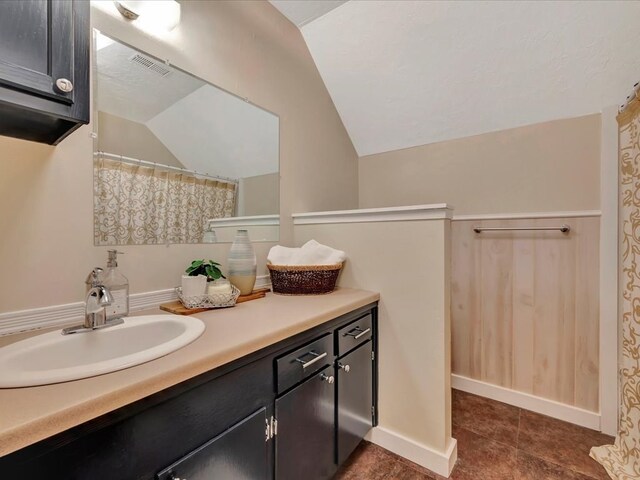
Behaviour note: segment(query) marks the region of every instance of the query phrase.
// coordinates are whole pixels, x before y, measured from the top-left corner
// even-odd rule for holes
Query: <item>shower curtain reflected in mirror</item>
[[[170,172],[160,166],[154,168],[129,164],[99,156],[94,161],[94,245],[139,245],[202,243],[207,219],[232,217],[235,209],[236,184],[213,180],[183,173]]]
[[[618,480],[640,480],[640,100],[636,97],[618,117],[619,129],[619,177],[620,219],[621,225],[619,270],[620,274],[619,313],[621,317],[619,336],[620,342],[619,378],[621,403],[620,407],[618,433],[614,445],[595,447],[591,450],[591,456],[603,465],[612,478]]]

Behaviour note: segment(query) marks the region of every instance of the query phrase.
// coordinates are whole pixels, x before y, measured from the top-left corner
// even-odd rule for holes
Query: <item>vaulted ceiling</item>
[[[620,103],[640,76],[640,2],[591,1],[587,2],[492,2],[488,1],[444,2],[391,0],[371,1],[350,0],[321,13],[309,21],[292,20],[302,25],[301,30],[318,68],[356,149],[361,156],[546,121],[583,115],[601,111],[603,107]],[[307,1],[308,14],[314,4],[339,3]],[[278,9],[290,3],[271,0]]]
[[[297,26],[301,27],[322,16],[346,2],[348,0],[269,0],[277,8],[293,23]]]

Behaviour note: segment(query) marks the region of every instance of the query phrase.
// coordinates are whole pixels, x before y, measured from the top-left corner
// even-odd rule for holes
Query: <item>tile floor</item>
[[[608,476],[602,467],[588,456],[591,446],[611,443],[613,438],[603,434],[485,398],[454,390],[452,404],[453,437],[458,440],[458,460],[450,480],[609,480]],[[444,478],[373,444],[363,442],[337,474],[333,480],[440,480]]]

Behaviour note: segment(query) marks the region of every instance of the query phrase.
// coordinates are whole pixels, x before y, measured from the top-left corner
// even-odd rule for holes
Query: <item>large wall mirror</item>
[[[277,241],[279,210],[279,117],[151,56],[94,30],[94,244],[99,245],[128,245],[229,242],[237,228],[252,227],[252,241]]]

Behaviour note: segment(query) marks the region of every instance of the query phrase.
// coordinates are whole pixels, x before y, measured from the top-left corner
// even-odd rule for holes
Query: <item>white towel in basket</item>
[[[314,240],[311,240],[299,248],[291,248],[279,246],[275,246],[271,248],[268,256],[268,261],[275,265],[331,265],[343,262],[346,258],[345,252],[321,244]]]

